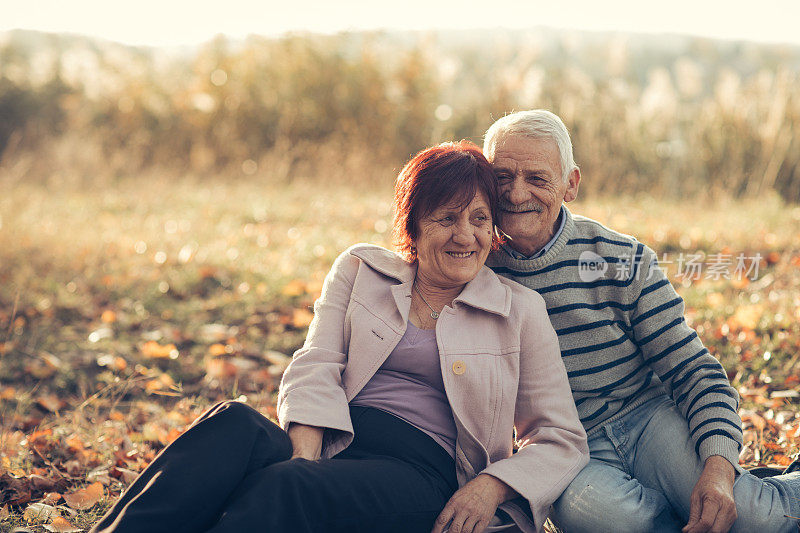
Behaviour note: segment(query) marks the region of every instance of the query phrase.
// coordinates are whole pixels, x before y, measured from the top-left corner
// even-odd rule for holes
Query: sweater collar
[[[484,311],[508,317],[511,309],[511,289],[501,282],[497,275],[484,265],[474,279],[467,283],[463,290],[454,300]],[[406,261],[399,255],[384,248],[372,245],[356,245],[350,249],[350,253],[363,261],[373,269],[382,274],[398,281],[403,285],[407,285],[409,294],[416,275],[417,265]]]

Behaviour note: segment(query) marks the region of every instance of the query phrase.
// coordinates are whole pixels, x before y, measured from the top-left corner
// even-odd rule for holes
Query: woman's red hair
[[[441,206],[455,204],[466,207],[479,191],[484,194],[490,207],[493,224],[498,218],[497,206],[498,192],[496,179],[490,164],[476,145],[466,140],[444,143],[423,150],[414,156],[400,172],[395,184],[393,234],[393,242],[399,252],[410,262],[416,261],[416,250],[412,244],[418,237],[420,219],[428,215]],[[495,230],[492,240],[492,250],[497,249],[501,239]]]

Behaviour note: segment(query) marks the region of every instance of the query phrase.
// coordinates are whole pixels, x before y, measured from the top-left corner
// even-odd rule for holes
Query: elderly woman
[[[401,172],[396,182],[394,234],[399,254],[371,245],[356,245],[339,256],[326,279],[307,338],[283,376],[278,401],[278,418],[285,431],[242,403],[227,402],[214,407],[154,460],[93,531],[334,532],[421,532],[540,531],[550,505],[589,459],[586,438],[577,416],[555,334],[539,294],[495,275],[483,263],[498,240],[493,224],[497,194],[493,170],[476,146],[464,142],[435,146],[416,155]],[[520,449],[513,453],[514,436]]]

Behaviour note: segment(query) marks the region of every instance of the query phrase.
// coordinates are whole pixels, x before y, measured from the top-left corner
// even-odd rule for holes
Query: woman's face
[[[462,286],[473,279],[484,264],[490,250],[492,240],[493,224],[491,213],[486,197],[482,192],[478,192],[467,206],[453,204],[440,206],[428,215],[421,218],[418,224],[420,233],[414,243],[417,251],[418,265],[417,279],[427,285],[444,289]]]

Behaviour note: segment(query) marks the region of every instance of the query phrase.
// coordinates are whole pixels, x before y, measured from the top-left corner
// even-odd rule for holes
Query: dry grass
[[[266,180],[218,181],[131,179],[100,189],[15,185],[0,200],[0,470],[24,477],[36,472],[55,478],[67,476],[70,491],[88,481],[103,479],[107,501],[70,519],[83,527],[93,523],[127,483],[124,470],[137,472],[207,406],[221,399],[242,397],[268,415],[273,414],[274,391],[282,362],[273,351],[288,354],[302,342],[311,304],[335,255],[359,240],[388,245],[390,176],[381,187],[343,186],[317,179],[279,186]],[[800,351],[800,208],[771,197],[741,201],[668,201],[644,196],[599,199],[570,205],[572,209],[635,236],[670,257],[697,251],[760,254],[764,257],[758,280],[745,284],[732,280],[673,280],[687,302],[687,314],[710,349],[724,364],[745,398],[743,417],[763,430],[754,435],[748,463],[775,462],[798,449],[796,403],[771,397],[773,391],[798,390],[797,355]],[[0,522],[0,532],[22,524],[21,506]]]

